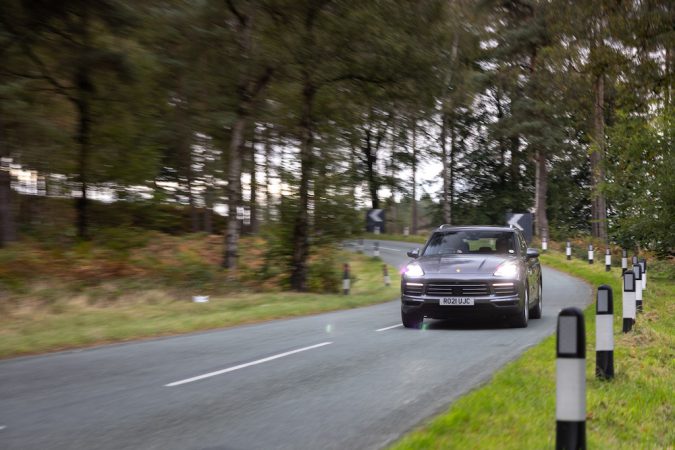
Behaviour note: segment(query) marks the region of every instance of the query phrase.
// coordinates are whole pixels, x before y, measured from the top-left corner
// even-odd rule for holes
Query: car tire
[[[422,328],[423,320],[423,316],[418,313],[407,313],[402,311],[401,313],[403,326],[407,328],[418,329]]]
[[[530,315],[529,315],[531,319],[539,319],[542,317],[543,305],[543,292],[542,283],[540,279],[539,283],[537,303],[534,308],[530,311]]]
[[[521,311],[519,312],[517,316],[513,318],[511,323],[513,327],[518,328],[525,328],[528,326],[529,312],[529,288],[526,284],[524,292],[525,297]]]

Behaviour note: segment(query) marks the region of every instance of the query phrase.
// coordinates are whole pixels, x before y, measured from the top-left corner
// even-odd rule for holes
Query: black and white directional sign
[[[523,231],[523,233],[529,245],[531,241],[533,236],[533,217],[532,213],[506,213],[506,224],[517,228]]]
[[[380,233],[385,233],[385,213],[383,209],[372,209],[367,211],[366,218],[366,231],[371,232],[375,232],[377,228]]]

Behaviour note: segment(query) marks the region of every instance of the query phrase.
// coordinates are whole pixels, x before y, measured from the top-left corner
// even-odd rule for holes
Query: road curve
[[[174,337],[0,361],[0,449],[345,449],[382,448],[487,378],[497,369],[555,330],[555,315],[565,306],[588,304],[592,290],[581,281],[544,267],[544,316],[525,329],[503,328],[497,324],[432,321],[426,331],[401,328],[398,300],[363,308]],[[404,251],[416,245],[381,240],[381,258],[399,267],[407,261]],[[372,241],[365,242],[366,253],[372,252]]]

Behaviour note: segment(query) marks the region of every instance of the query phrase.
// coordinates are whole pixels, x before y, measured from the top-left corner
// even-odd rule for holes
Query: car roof
[[[485,230],[486,231],[509,231],[516,232],[520,230],[507,226],[494,226],[488,225],[466,226],[456,226],[442,225],[433,232],[448,231],[462,231],[466,230],[477,231]]]

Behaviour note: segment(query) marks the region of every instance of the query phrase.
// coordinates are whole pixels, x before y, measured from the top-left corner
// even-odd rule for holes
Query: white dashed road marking
[[[220,370],[204,374],[190,378],[166,384],[165,387],[172,387],[196,381],[231,372],[248,367],[271,361],[277,359],[294,354],[321,347],[331,344],[333,342],[324,342],[319,344],[314,345],[282,353],[247,363]]]
[[[395,325],[394,325],[382,328],[375,330],[377,332],[384,331],[395,328],[403,326],[402,324],[397,324]]]

